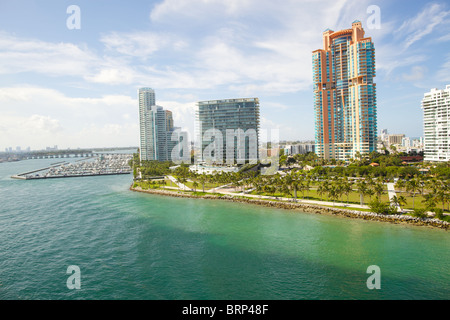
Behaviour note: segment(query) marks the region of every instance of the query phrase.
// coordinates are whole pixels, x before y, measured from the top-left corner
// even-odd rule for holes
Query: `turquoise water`
[[[441,230],[317,215],[218,201],[172,198],[132,192],[128,190],[131,180],[131,175],[22,181],[10,179],[11,175],[46,166],[59,160],[49,159],[0,164],[0,299],[446,299],[450,298],[449,253],[450,245],[448,232]],[[71,290],[66,287],[66,268],[71,265],[79,266],[81,273],[81,290]],[[367,269],[371,265],[378,265],[381,271],[381,290],[369,290],[366,285]]]

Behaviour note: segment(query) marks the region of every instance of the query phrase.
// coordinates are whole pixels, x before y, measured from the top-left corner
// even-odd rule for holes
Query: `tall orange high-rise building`
[[[376,86],[373,81],[375,74],[375,49],[371,38],[364,38],[365,33],[360,21],[353,21],[352,28],[334,32],[328,29],[323,33],[323,49],[313,51],[312,55],[314,94],[316,154],[323,158],[345,160],[376,151],[377,143],[377,123]]]

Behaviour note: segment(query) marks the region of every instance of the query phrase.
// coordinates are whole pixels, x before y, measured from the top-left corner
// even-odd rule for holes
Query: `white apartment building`
[[[315,143],[299,143],[301,144],[290,145],[286,145],[283,150],[285,155],[292,155],[301,154],[305,154],[309,152],[315,152]]]
[[[450,161],[450,85],[447,85],[445,90],[432,89],[430,92],[425,93],[422,103],[424,127],[424,161],[439,161],[441,162]]]
[[[153,132],[151,124],[148,120],[148,114],[151,107],[155,105],[155,93],[153,89],[149,88],[141,88],[138,90],[139,110],[140,132],[140,160],[154,160],[154,156],[153,143],[149,144],[149,140],[153,140]]]
[[[179,128],[174,127],[172,112],[160,106],[155,105],[155,93],[153,89],[149,88],[141,88],[138,90],[139,104],[140,135],[140,160],[159,161],[179,160],[177,155],[177,159],[172,159],[172,152],[179,141],[172,141],[173,138],[187,137],[186,133]],[[183,150],[183,154],[186,159],[184,153],[190,150]]]

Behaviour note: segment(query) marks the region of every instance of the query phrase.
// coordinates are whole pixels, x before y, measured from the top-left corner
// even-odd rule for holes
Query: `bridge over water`
[[[26,159],[42,159],[63,158],[89,158],[98,156],[102,155],[106,156],[121,155],[133,155],[133,153],[124,153],[102,152],[90,152],[88,153],[70,153],[48,154],[36,154],[27,156]]]

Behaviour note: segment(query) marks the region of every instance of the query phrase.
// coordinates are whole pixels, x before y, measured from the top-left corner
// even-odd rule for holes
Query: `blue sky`
[[[157,104],[173,111],[176,124],[192,132],[194,125],[194,111],[196,101],[257,96],[260,100],[262,129],[279,129],[280,139],[301,140],[314,140],[311,52],[322,47],[322,32],[328,28],[335,30],[349,28],[354,20],[361,20],[367,37],[372,37],[376,50],[378,118],[378,128],[415,137],[422,135],[422,118],[421,101],[423,94],[433,88],[444,88],[450,81],[450,2],[446,1],[282,0],[199,0],[119,1],[115,0],[63,1],[0,0],[0,148],[21,146],[36,149],[57,145],[61,148],[125,146],[137,146],[139,141],[137,89],[142,86],[155,88]],[[70,4],[80,7],[80,29],[68,29],[66,22],[71,15],[66,12]],[[379,6],[379,20],[374,20],[373,11],[367,11],[371,5]],[[373,25],[372,21],[379,21],[379,28]]]

